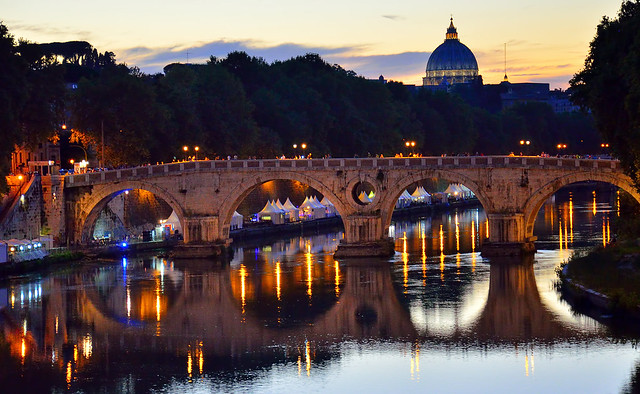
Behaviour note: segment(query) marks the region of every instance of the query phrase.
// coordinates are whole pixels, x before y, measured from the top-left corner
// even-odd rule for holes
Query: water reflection
[[[611,333],[594,320],[572,312],[553,289],[554,269],[577,245],[610,240],[613,199],[607,205],[600,193],[583,198],[573,191],[542,208],[535,226],[543,247],[534,259],[488,264],[477,251],[486,233],[486,219],[480,208],[448,212],[410,222],[394,222],[397,253],[393,261],[346,262],[333,260],[332,255],[341,234],[326,234],[238,248],[230,265],[218,265],[210,261],[170,261],[160,258],[123,259],[118,264],[96,263],[71,272],[9,283],[0,316],[1,340],[0,356],[15,360],[16,366],[1,369],[0,380],[18,376],[24,387],[34,389],[38,384],[72,390],[143,391],[154,389],[187,390],[196,386],[204,390],[233,391],[253,388],[259,391],[288,391],[320,387],[324,389],[409,388],[419,381],[438,391],[479,389],[478,382],[500,370],[502,380],[516,386],[520,378],[546,374],[557,359],[568,364],[556,370],[571,376],[573,359],[587,360],[583,369],[596,366],[604,372],[592,373],[594,380],[627,383],[637,355],[629,345],[610,343]],[[485,374],[465,387],[442,379],[447,373],[443,367],[472,374],[482,370]],[[379,375],[396,384],[389,388],[375,378]],[[316,387],[298,379],[324,379]],[[626,372],[621,378],[610,370],[615,367]]]

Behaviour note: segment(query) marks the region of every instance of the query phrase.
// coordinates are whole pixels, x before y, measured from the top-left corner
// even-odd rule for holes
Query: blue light
[[[127,266],[127,259],[128,258],[124,257],[122,259],[122,264],[123,268],[126,268]]]
[[[126,248],[128,245],[126,242],[122,242],[121,247]]]

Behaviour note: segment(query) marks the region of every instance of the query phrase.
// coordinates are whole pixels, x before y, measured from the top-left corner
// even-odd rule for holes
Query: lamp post
[[[561,151],[562,150],[567,148],[567,144],[560,143],[556,145],[556,148],[558,149],[559,155]]]
[[[70,147],[76,147],[82,149],[82,150],[84,154],[84,159],[87,163],[88,161],[88,157],[86,149],[82,146],[77,144],[69,144]]]
[[[194,148],[195,154],[195,159],[197,162],[198,158],[197,157],[199,149],[199,146],[195,146]]]
[[[302,151],[303,152],[302,157],[303,159],[305,156],[305,149],[307,148],[307,144],[303,142],[301,145]]]
[[[184,147],[182,148],[184,152],[184,159],[186,162],[187,158],[188,146],[184,145],[186,146],[182,146]]]
[[[527,148],[531,143],[531,141],[529,140],[520,140],[519,142],[521,146],[521,148],[523,148],[525,154],[528,154],[528,150]]]
[[[410,141],[405,141],[405,147],[407,148],[408,154],[409,152],[412,156],[413,155],[415,146],[416,146],[416,142],[412,140]]]

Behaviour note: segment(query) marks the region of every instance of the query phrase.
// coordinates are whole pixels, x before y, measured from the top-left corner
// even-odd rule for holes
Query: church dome
[[[423,85],[439,85],[443,83],[449,84],[470,82],[478,76],[478,65],[475,57],[471,50],[465,45],[459,41],[458,37],[457,30],[453,24],[452,18],[447,32],[445,41],[434,50],[428,60],[426,70],[426,76],[423,80]]]

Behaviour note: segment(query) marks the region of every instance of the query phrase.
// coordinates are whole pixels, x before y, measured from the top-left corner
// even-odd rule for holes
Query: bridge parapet
[[[583,159],[527,156],[446,156],[444,157],[395,158],[338,158],[316,159],[273,159],[251,160],[204,160],[135,167],[82,174],[69,175],[65,177],[65,188],[69,188],[102,183],[115,182],[126,179],[134,179],[174,175],[180,173],[203,172],[249,171],[314,171],[331,169],[338,170],[391,169],[421,169],[425,168],[442,169],[458,168],[463,169],[477,168],[482,169],[488,168],[561,169],[595,169],[617,171],[622,171],[618,160]]]

